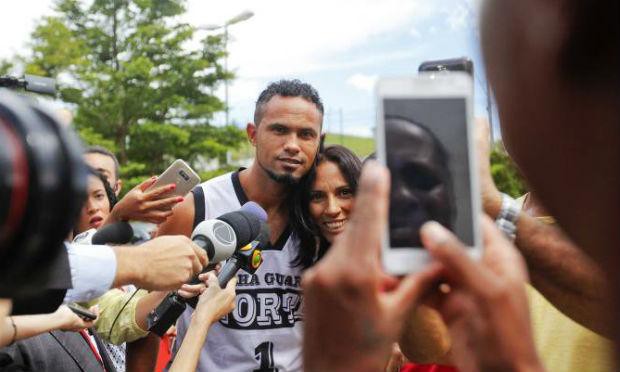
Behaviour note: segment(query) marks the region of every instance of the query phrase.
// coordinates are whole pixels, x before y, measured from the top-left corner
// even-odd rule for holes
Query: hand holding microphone
[[[217,262],[228,258],[242,248],[250,246],[252,242],[262,236],[269,236],[266,224],[266,212],[257,204],[253,202],[247,202],[240,210],[227,213],[215,219],[204,221],[197,225],[192,235],[192,242],[203,249],[211,262]],[[185,309],[187,302],[194,307],[199,299],[195,297],[188,300],[172,292],[160,305],[149,314],[148,321],[150,331],[161,336],[172,325]],[[238,263],[224,266],[231,277],[245,264],[247,268],[252,268],[252,256],[257,257],[254,266],[258,267],[262,261],[260,253],[254,253],[259,245],[253,247],[244,251],[252,251],[250,260],[244,257],[234,259]]]

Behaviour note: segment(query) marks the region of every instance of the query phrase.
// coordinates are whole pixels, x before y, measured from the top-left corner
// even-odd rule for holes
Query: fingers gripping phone
[[[68,304],[67,307],[73,312],[80,317],[86,320],[95,320],[97,317],[97,315],[90,311],[76,304]]]
[[[382,79],[377,84],[378,110],[377,141],[378,159],[390,169],[391,181],[389,224],[383,243],[383,263],[387,272],[397,275],[418,271],[430,262],[431,258],[423,247],[420,238],[419,229],[425,222],[435,220],[453,232],[466,247],[469,254],[475,257],[480,255],[479,213],[480,208],[472,115],[473,90],[471,77],[461,72],[447,74],[422,74],[414,77]]]
[[[184,196],[196,186],[200,183],[200,178],[197,174],[187,163],[180,159],[177,159],[160,175],[153,185],[148,188],[152,189],[170,184],[175,184],[176,186],[174,190],[166,194],[166,197],[173,196]]]

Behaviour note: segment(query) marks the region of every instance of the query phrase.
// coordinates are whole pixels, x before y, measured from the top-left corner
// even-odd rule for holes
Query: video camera
[[[55,94],[55,83],[53,79],[27,75],[22,79],[0,76],[0,297],[12,297],[36,288],[46,282],[53,262],[65,247],[63,243],[77,219],[86,196],[87,174],[82,158],[81,144],[75,134],[64,128],[59,119],[31,99],[2,88],[21,88],[38,93]]]

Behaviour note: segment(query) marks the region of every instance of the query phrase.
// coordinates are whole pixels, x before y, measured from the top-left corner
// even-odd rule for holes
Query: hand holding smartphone
[[[177,196],[184,196],[196,186],[200,183],[200,178],[196,172],[184,161],[181,159],[177,159],[168,167],[148,189],[153,189],[170,184],[175,184],[175,189],[167,193],[166,192],[166,197]]]
[[[76,304],[68,304],[67,306],[70,310],[83,319],[89,321],[95,320],[97,317],[97,315],[90,311]]]
[[[381,79],[377,85],[378,107],[377,143],[378,159],[390,169],[392,182],[390,196],[389,227],[384,239],[383,260],[386,272],[397,275],[418,271],[432,260],[420,242],[419,228],[427,221],[437,221],[453,232],[465,245],[472,256],[480,256],[479,218],[480,208],[476,167],[472,113],[473,90],[471,77],[463,73],[456,72],[448,74],[423,74],[413,77]]]

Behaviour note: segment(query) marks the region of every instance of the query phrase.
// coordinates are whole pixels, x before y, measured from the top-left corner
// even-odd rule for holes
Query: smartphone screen
[[[424,223],[431,220],[437,221],[450,230],[467,246],[474,247],[474,228],[469,151],[468,147],[467,104],[465,97],[409,98],[383,98],[386,161],[392,175],[389,216],[389,243],[391,248],[422,248],[419,230]]]

